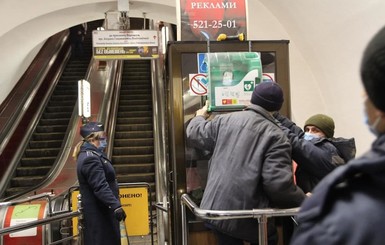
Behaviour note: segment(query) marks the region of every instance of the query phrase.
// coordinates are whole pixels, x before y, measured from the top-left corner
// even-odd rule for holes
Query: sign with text
[[[208,64],[208,96],[210,104],[209,109],[212,110],[228,110],[241,109],[250,104],[250,99],[254,89],[262,80],[262,66],[260,53],[256,52],[220,52],[218,53],[206,53],[206,56]]]
[[[205,0],[180,0],[180,10],[178,11],[179,25],[180,29],[178,32],[181,36],[179,39],[183,41],[189,41],[216,40],[220,34],[225,34],[228,36],[235,36],[241,33],[246,34],[247,29],[246,16],[246,0],[213,0],[209,1]]]
[[[95,59],[120,59],[157,58],[159,57],[158,36],[158,32],[153,30],[105,30],[101,31],[93,31],[93,55]]]
[[[127,230],[129,236],[148,235],[150,231],[149,230],[149,210],[148,189],[145,187],[120,187],[120,198],[122,206],[125,211],[127,215],[127,219],[125,221],[126,226]]]
[[[127,215],[127,217],[124,222],[127,229],[128,236],[132,236],[147,235],[150,233],[149,224],[149,205],[148,187],[119,187],[119,197],[123,208]],[[79,191],[77,190],[72,192],[71,196],[72,200],[72,209],[73,211],[78,209],[78,201],[77,196],[79,195]],[[78,234],[78,219],[76,216],[73,220],[73,234]]]

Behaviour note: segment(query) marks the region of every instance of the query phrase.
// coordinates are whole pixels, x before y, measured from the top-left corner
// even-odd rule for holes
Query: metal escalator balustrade
[[[62,146],[68,126],[70,120],[76,104],[78,93],[78,80],[85,78],[92,55],[92,31],[85,37],[84,44],[84,55],[81,59],[70,58],[46,106],[26,148],[23,155],[18,162],[17,167],[2,197],[10,197],[30,190],[43,182],[55,163]],[[102,25],[103,19],[88,23],[90,31]]]

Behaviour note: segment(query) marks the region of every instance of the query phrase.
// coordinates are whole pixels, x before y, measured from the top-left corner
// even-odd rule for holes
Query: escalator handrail
[[[10,162],[9,162],[6,170],[0,182],[0,196],[4,196],[3,195],[13,174],[17,167],[17,163],[22,156],[34,131],[48,102],[54,90],[61,75],[70,56],[70,50],[68,50],[66,54],[65,61],[61,63],[60,67],[56,73],[55,72],[54,81],[50,82],[50,87],[46,91],[45,96],[42,98],[36,111],[39,113],[35,113],[31,119],[26,132],[19,143],[19,145],[15,153],[12,157]],[[14,124],[15,130],[16,130],[18,126],[17,120]],[[62,42],[64,43],[66,41],[67,37]],[[43,76],[40,81],[44,80]]]
[[[42,58],[36,57],[38,61],[34,60],[31,64],[30,68],[25,72],[27,73],[31,70],[36,69],[36,66],[40,67],[38,71],[27,75],[29,76],[36,74],[35,78],[32,81],[27,78],[23,79],[25,75],[20,79],[19,83],[28,83],[30,89],[26,91],[22,91],[24,97],[13,98],[15,93],[21,93],[21,91],[17,91],[19,87],[23,87],[23,84],[18,84],[14,87],[16,91],[12,91],[11,93],[3,103],[1,106],[0,116],[8,110],[12,110],[12,113],[5,123],[0,127],[0,155],[2,154],[5,148],[15,131],[16,131],[19,124],[25,114],[38,90],[39,90],[45,79],[48,73],[52,68],[55,62],[55,60],[59,58],[59,54],[62,50],[65,45],[68,38],[68,32],[63,31],[52,38],[47,40],[46,44],[41,48],[44,49],[45,45],[49,46],[48,41],[56,43],[51,59],[46,59],[43,63],[41,62]],[[40,65],[34,65],[34,62],[39,63]],[[12,103],[12,108],[8,109],[8,108]],[[15,101],[17,104],[15,107]],[[55,39],[60,39],[59,41]],[[37,56],[41,55],[39,53]]]

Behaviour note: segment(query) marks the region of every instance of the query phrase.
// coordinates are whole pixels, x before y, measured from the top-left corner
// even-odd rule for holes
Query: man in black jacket
[[[336,169],[322,180],[314,190],[312,196],[304,202],[297,218],[299,225],[293,236],[291,245],[301,245],[306,244],[319,245],[323,244],[334,245],[347,244],[351,245],[366,244],[383,244],[385,240],[385,194],[385,88],[385,28],[382,28],[369,43],[364,53],[361,65],[361,78],[367,95],[364,104],[368,129],[377,137],[370,150],[361,157],[351,161],[347,164]]]
[[[292,159],[296,162],[297,166],[295,174],[297,184],[302,188],[304,192],[311,192],[316,185],[328,174],[336,168],[344,164],[348,161],[355,157],[356,150],[354,138],[348,139],[340,137],[334,139],[334,131],[335,127],[334,120],[329,116],[322,114],[317,114],[312,116],[305,122],[303,130],[290,120],[282,115],[275,113],[275,118],[281,123],[283,130],[289,139],[292,146]]]

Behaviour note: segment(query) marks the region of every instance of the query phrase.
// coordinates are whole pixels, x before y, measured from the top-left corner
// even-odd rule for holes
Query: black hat
[[[251,103],[262,107],[268,111],[279,111],[281,108],[284,100],[283,96],[283,92],[279,85],[275,82],[263,82],[258,85],[255,88],[252,94],[251,99]]]
[[[84,125],[80,128],[80,135],[84,138],[85,138],[91,134],[97,132],[104,131],[104,127],[102,123],[98,122],[90,122]]]
[[[385,99],[384,95],[385,91],[385,26],[371,39],[364,52],[361,65],[361,78],[365,89],[368,96],[375,106],[380,110],[385,112]]]

